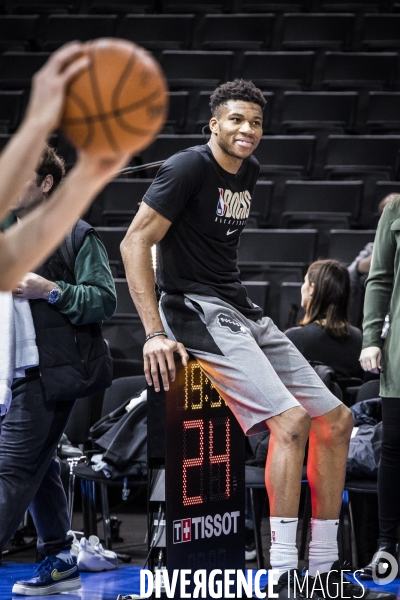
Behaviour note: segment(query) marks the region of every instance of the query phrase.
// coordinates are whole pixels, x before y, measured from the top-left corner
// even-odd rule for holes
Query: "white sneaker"
[[[80,548],[78,558],[78,566],[81,571],[90,571],[95,572],[107,570],[112,570],[118,568],[118,559],[116,553],[112,551],[106,550],[103,548],[98,537],[93,535],[88,540],[83,537],[80,541]]]
[[[73,540],[72,545],[70,550],[72,555],[78,558],[79,553],[80,549],[80,544],[76,536],[74,531],[71,530],[67,532],[67,534],[73,536]]]

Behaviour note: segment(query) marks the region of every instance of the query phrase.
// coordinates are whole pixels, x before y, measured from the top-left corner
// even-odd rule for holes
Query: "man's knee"
[[[301,447],[305,446],[310,431],[311,421],[310,417],[306,410],[299,406],[288,410],[267,421],[272,436],[275,436],[278,443],[290,446],[297,446]]]
[[[350,439],[354,423],[352,412],[343,404],[328,413],[316,419],[316,427],[314,427],[314,419],[312,425],[312,429],[317,434],[321,441],[325,441],[327,443],[336,445],[342,443],[348,443]]]

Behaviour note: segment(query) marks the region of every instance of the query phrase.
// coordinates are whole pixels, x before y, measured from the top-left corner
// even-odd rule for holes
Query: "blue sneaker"
[[[24,581],[19,581],[14,584],[12,594],[28,596],[42,596],[81,589],[81,580],[77,564],[77,560],[75,556],[71,556],[68,562],[60,559],[55,556],[48,556],[42,561],[31,579]]]

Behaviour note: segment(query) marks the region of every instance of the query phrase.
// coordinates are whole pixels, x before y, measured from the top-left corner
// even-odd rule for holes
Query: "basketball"
[[[120,153],[128,153],[135,154],[148,145],[156,135],[165,121],[168,104],[168,95],[166,83],[160,67],[153,57],[144,49],[127,40],[112,38],[102,38],[85,43],[86,50],[91,59],[89,66],[72,81],[68,88],[60,128],[75,147],[94,154],[113,155]]]

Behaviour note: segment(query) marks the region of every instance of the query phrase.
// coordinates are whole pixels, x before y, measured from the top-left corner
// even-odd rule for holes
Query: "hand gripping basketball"
[[[69,84],[60,128],[76,148],[82,149],[91,154],[114,155],[125,153],[135,154],[149,144],[163,125],[167,114],[168,98],[166,83],[159,65],[149,53],[135,44],[125,40],[113,38],[102,38],[85,43],[82,48],[90,58],[89,65]]]

